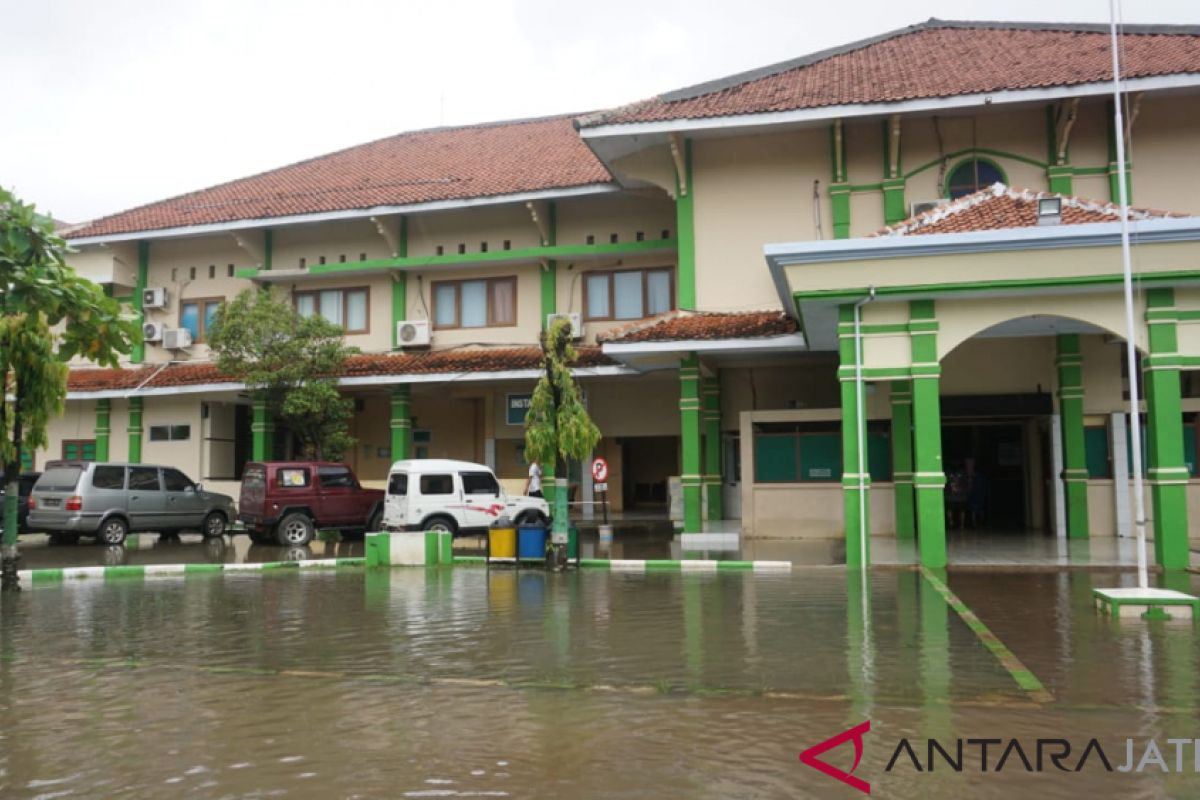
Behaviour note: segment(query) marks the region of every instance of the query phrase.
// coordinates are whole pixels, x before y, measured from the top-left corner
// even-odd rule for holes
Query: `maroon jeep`
[[[378,531],[382,521],[384,491],[362,488],[351,469],[346,464],[325,462],[291,461],[287,462],[250,462],[244,470],[238,507],[240,519],[254,542],[265,543],[273,540],[283,546],[305,545],[314,537],[316,530],[336,529],[344,535],[360,535],[366,531]]]

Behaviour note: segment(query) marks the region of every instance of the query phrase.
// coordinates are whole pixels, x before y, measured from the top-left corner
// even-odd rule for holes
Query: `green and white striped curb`
[[[686,559],[682,560],[632,559],[603,559],[585,558],[578,561],[579,568],[608,570],[618,572],[643,573],[653,571],[695,573],[713,573],[729,571],[748,571],[759,574],[784,573],[792,571],[792,563],[788,561],[754,561]],[[481,556],[454,556],[453,563],[457,565],[476,565],[486,563],[487,559]]]
[[[1053,702],[1054,698],[1036,676],[974,613],[940,578],[927,568],[921,566],[921,574],[949,606],[975,634],[985,648],[992,654],[1020,688],[1031,699],[1039,703]]]
[[[333,559],[315,559],[302,561],[214,564],[166,564],[99,566],[22,570],[18,574],[20,580],[30,584],[59,583],[77,580],[106,580],[174,578],[203,574],[224,573],[250,573],[281,570],[294,570],[305,572],[341,568],[363,567],[364,558],[337,558]]]

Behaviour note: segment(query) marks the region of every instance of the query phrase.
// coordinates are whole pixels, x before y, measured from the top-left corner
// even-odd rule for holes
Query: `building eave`
[[[745,354],[755,354],[806,350],[806,343],[802,333],[794,333],[777,336],[718,339],[701,339],[620,343],[603,343],[602,354],[618,358],[645,355],[657,355],[674,353]]]
[[[197,236],[241,230],[335,221],[364,219],[381,215],[428,212],[597,195],[620,191],[620,187],[614,183],[602,183],[482,197],[432,201],[412,204],[390,205],[273,217],[265,217],[231,221],[71,238],[67,240],[71,246]]]

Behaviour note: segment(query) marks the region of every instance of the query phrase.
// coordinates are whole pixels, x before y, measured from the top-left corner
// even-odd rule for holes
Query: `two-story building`
[[[870,560],[864,533],[918,540],[923,563],[944,564],[947,523],[991,530],[1060,531],[1074,538],[1122,535],[1130,526],[1119,225],[1109,37],[1103,26],[934,21],[595,114],[434,130],[400,135],[98,220],[71,232],[76,267],[127,300],[149,336],[122,370],[74,370],[68,409],[42,458],[77,455],[173,462],[208,481],[237,480],[243,461],[279,452],[283,435],[244,389],[216,373],[203,346],[205,322],[220,301],[252,285],[269,285],[345,328],[348,342],[360,348],[340,380],[356,403],[354,463],[360,474],[378,479],[394,457],[449,456],[491,462],[503,479],[523,476],[521,407],[536,377],[538,335],[552,314],[572,314],[580,328],[580,376],[612,470],[611,493],[618,507],[664,510],[677,482],[685,533],[702,531],[705,519],[739,518],[744,536],[846,537],[848,562]],[[1200,503],[1195,457],[1200,388],[1187,370],[1200,366],[1199,220],[1200,29],[1126,26],[1121,38],[1129,163],[1124,179],[1137,208],[1133,224],[1144,408],[1156,554],[1167,567],[1188,563],[1189,509]]]

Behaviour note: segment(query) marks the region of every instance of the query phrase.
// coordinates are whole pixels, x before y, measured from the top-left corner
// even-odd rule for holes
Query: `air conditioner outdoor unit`
[[[429,320],[401,320],[396,323],[396,337],[399,347],[429,347],[431,337]]]
[[[921,214],[932,210],[941,206],[947,205],[949,201],[942,198],[930,200],[915,201],[910,204],[910,216],[915,217]]]
[[[166,308],[168,303],[168,293],[166,288],[158,287],[151,287],[143,290],[143,299],[142,304],[144,309],[159,309]]]
[[[162,323],[154,322],[145,322],[142,327],[143,339],[147,342],[157,342],[161,341],[163,337],[164,327]]]
[[[581,338],[583,334],[581,314],[576,311],[571,313],[555,313],[547,315],[547,330],[557,319],[568,319],[570,323],[572,338],[576,339]]]
[[[185,328],[178,329],[167,329],[162,332],[162,346],[167,349],[179,349],[190,347],[193,343],[191,331]]]

